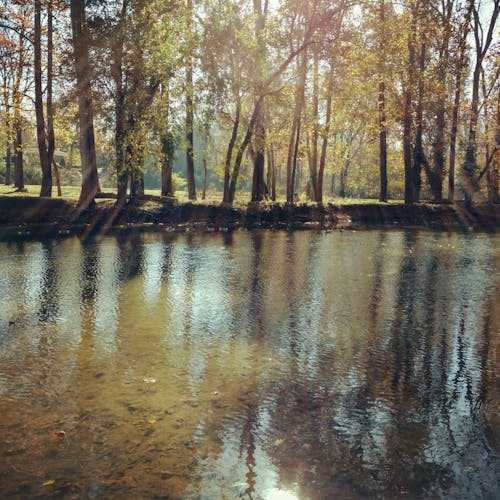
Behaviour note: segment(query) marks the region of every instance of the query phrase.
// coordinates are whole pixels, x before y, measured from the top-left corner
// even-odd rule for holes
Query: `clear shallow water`
[[[249,233],[164,236],[149,234],[105,239],[99,243],[82,245],[78,240],[0,244],[0,489],[3,497],[126,498],[300,498],[417,497],[498,498],[500,494],[500,386],[497,372],[500,364],[499,235],[470,235],[407,231],[378,231],[331,233],[261,231]]]

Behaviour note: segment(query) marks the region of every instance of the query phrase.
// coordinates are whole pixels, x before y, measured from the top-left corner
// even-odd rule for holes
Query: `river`
[[[193,234],[130,233],[83,244],[78,238],[0,243],[0,490],[4,498],[195,498],[315,499],[381,497],[499,498],[500,494],[500,300],[500,235],[448,233],[412,230],[296,232],[264,231]]]

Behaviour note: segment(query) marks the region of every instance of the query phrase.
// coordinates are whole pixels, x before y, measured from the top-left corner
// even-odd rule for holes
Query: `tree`
[[[75,75],[78,98],[78,115],[80,131],[80,152],[82,167],[82,185],[78,205],[85,208],[94,203],[95,196],[100,190],[97,168],[94,134],[94,114],[91,90],[91,71],[89,53],[89,46],[90,36],[86,21],[84,0],[71,0],[70,4]]]
[[[387,202],[388,198],[387,187],[387,133],[386,110],[385,85],[385,57],[384,50],[386,43],[386,19],[385,0],[379,0],[379,10],[380,31],[379,38],[380,42],[379,49],[379,75],[378,98],[379,141],[379,173],[380,178],[379,201],[383,202]]]
[[[34,5],[34,68],[35,90],[35,105],[36,119],[37,141],[41,167],[42,171],[42,182],[40,196],[50,197],[52,193],[52,178],[51,159],[49,155],[46,137],[42,85],[41,28],[41,11],[42,9],[41,0],[35,0]]]
[[[473,201],[477,196],[479,189],[479,181],[477,177],[477,132],[479,113],[479,101],[480,79],[483,63],[494,36],[496,23],[500,9],[500,0],[493,0],[492,12],[485,27],[480,14],[480,2],[476,5],[474,0],[470,0],[472,7],[472,30],[474,37],[474,41],[475,61],[472,80],[471,102],[469,112],[469,123],[467,141],[465,156],[461,171],[463,182],[463,191],[467,201]]]
[[[191,200],[196,200],[196,189],[194,171],[194,95],[193,72],[193,50],[192,46],[193,40],[192,22],[193,10],[192,0],[187,0],[187,14],[186,33],[188,39],[186,43],[186,60],[185,69],[186,73],[185,92],[186,122],[185,120],[186,144],[186,170],[188,189],[188,198]]]

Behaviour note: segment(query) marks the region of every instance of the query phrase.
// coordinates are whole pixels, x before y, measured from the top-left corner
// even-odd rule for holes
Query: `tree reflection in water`
[[[495,372],[499,357],[498,236],[404,231],[378,231],[333,233],[256,231],[249,233],[174,236],[137,233],[85,244],[73,240],[0,246],[0,283],[7,292],[0,308],[0,394],[3,410],[0,432],[5,461],[0,467],[1,489],[9,496],[67,494],[110,496],[132,491],[137,496],[167,495],[175,497],[320,498],[386,495],[490,497],[498,494],[500,396]],[[63,428],[67,437],[61,441],[53,435]]]

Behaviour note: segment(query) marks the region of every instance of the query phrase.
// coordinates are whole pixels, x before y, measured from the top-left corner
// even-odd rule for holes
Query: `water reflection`
[[[500,394],[495,373],[499,357],[498,236],[401,231],[378,231],[324,234],[258,231],[251,233],[169,236],[139,234],[107,238],[99,243],[82,245],[78,240],[0,244],[0,285],[5,294],[0,306],[0,396],[2,404],[0,485],[7,496],[115,496],[130,492],[137,497],[164,495],[171,497],[323,498],[385,495],[491,497],[498,495]]]

